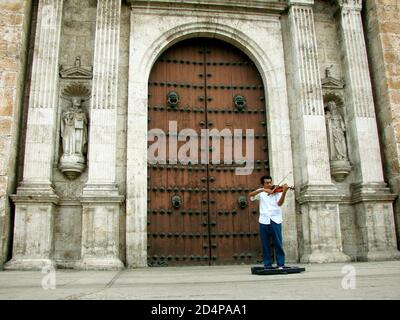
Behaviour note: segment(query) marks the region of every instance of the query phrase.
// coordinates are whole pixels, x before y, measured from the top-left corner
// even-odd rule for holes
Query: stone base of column
[[[339,211],[339,205],[342,195],[339,195],[336,189],[333,185],[313,185],[311,186],[306,186],[302,188],[298,200],[301,207],[301,222],[303,238],[300,242],[302,251],[300,261],[304,263],[346,262],[352,259],[343,253]]]
[[[364,261],[378,261],[400,259],[400,253],[397,249],[397,245],[393,209],[393,202],[397,195],[390,193],[390,189],[386,187],[386,183],[374,183],[364,184],[360,183],[351,185],[352,197],[351,201],[355,208],[356,219],[357,223],[356,229],[359,231],[361,247],[357,259]]]
[[[319,263],[338,262],[347,262],[351,260],[351,258],[342,252],[338,251],[334,252],[314,252],[310,254],[303,254],[300,260],[301,263]]]
[[[122,261],[120,259],[113,257],[108,258],[106,257],[86,257],[79,261],[76,265],[75,269],[86,270],[119,270],[124,269],[124,265]]]
[[[390,189],[386,187],[386,183],[371,183],[365,184],[359,183],[351,185],[352,196],[351,201],[355,208],[356,219],[360,237],[361,248],[357,258],[364,261],[376,261],[400,259],[400,253],[397,249],[396,235],[393,210],[393,203],[397,195],[390,193]]]
[[[22,271],[43,270],[44,268],[48,269],[49,268],[56,269],[56,265],[55,261],[51,259],[33,258],[18,257],[14,257],[13,259],[7,262],[4,266],[4,270],[24,270]]]
[[[15,214],[13,246],[13,257],[5,266],[5,270],[40,270],[46,267],[51,267],[55,268],[56,265],[53,259],[54,247],[54,217],[55,207],[58,203],[59,198],[55,193],[53,187],[47,184],[34,184],[22,183],[18,189],[16,195],[10,195],[15,204]]]
[[[400,260],[400,252],[397,250],[386,250],[384,251],[369,251],[366,255],[366,261],[376,261],[395,260]]]
[[[147,241],[147,233],[139,232],[131,233],[130,238],[131,242],[137,245],[131,245],[127,244],[126,254],[127,256],[127,268],[137,268],[148,267],[147,256],[147,249],[146,245]]]
[[[76,268],[87,270],[119,270],[123,268],[125,264],[120,260],[119,231],[120,205],[125,197],[119,195],[116,185],[106,185],[88,185],[84,188],[81,200],[83,208],[82,223],[82,239],[81,260],[76,264]]]

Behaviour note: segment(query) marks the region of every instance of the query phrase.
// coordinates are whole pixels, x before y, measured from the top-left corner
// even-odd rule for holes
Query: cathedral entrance
[[[258,230],[258,212],[256,203],[249,203],[248,192],[259,186],[259,177],[269,169],[268,156],[264,90],[262,80],[256,67],[248,57],[234,46],[219,40],[203,38],[197,38],[183,41],[165,51],[155,63],[149,78],[149,102],[148,205],[148,264],[154,266],[257,263],[262,258]]]

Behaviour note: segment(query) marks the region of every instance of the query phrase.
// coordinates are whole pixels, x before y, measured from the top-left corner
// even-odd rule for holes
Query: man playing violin
[[[249,193],[250,199],[252,201],[259,200],[259,226],[262,249],[264,268],[272,268],[272,263],[269,238],[271,235],[275,251],[278,269],[283,269],[285,262],[285,253],[283,248],[282,235],[282,211],[281,207],[284,203],[287,191],[290,187],[286,184],[279,186],[274,186],[272,183],[272,179],[270,175],[265,175],[260,178],[260,182],[263,187]]]

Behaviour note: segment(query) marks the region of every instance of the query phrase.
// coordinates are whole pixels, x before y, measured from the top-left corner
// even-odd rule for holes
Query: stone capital
[[[350,187],[352,193],[351,200],[353,204],[364,202],[393,202],[397,197],[397,195],[390,192],[390,190],[385,183],[353,183]]]
[[[291,6],[295,6],[296,4],[296,6],[300,5],[305,6],[310,6],[314,5],[314,0],[288,0],[288,4],[291,8]]]
[[[335,0],[338,6],[342,9],[347,9],[361,11],[362,7],[362,0]]]

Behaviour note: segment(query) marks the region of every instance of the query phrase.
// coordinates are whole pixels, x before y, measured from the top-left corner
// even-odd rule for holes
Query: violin
[[[277,185],[273,185],[272,188],[272,193],[269,194],[271,194],[280,193],[278,192],[283,192],[283,186]],[[295,190],[295,187],[291,186],[290,187],[289,185],[288,190]]]

